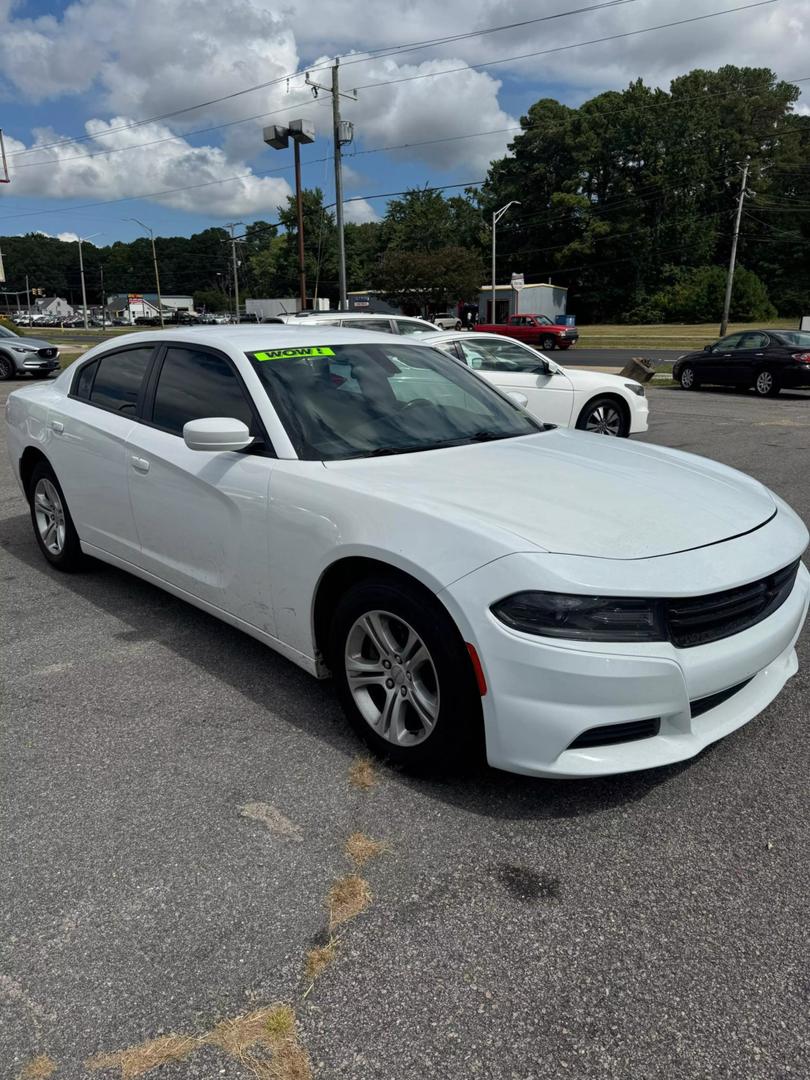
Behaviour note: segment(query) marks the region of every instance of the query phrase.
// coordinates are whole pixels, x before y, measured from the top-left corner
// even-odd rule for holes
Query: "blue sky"
[[[274,152],[262,145],[261,125],[305,115],[315,121],[319,139],[303,151],[305,186],[323,186],[331,203],[334,192],[331,165],[315,161],[330,153],[330,108],[326,95],[315,101],[300,79],[272,86],[150,125],[132,128],[133,123],[271,80],[338,53],[363,55],[397,44],[447,36],[591,5],[595,11],[392,56],[367,59],[343,69],[343,87],[379,81],[345,106],[345,116],[356,123],[356,142],[347,152],[346,197],[373,194],[419,185],[453,184],[483,178],[489,161],[505,152],[509,134],[441,143],[408,152],[360,154],[351,151],[510,127],[537,98],[548,95],[573,104],[604,89],[620,88],[639,75],[658,85],[695,66],[716,67],[725,62],[761,64],[763,56],[778,57],[782,76],[809,75],[810,7],[806,0],[783,0],[720,19],[570,50],[529,61],[508,61],[476,69],[481,62],[569,44],[737,6],[747,0],[627,0],[608,6],[595,0],[465,0],[448,0],[441,6],[417,0],[405,8],[388,0],[371,0],[364,8],[349,0],[312,0],[300,11],[261,0],[77,0],[72,4],[0,0],[0,125],[5,131],[13,182],[0,188],[0,236],[39,229],[54,235],[100,233],[95,242],[105,244],[142,234],[127,217],[139,217],[161,234],[189,234],[228,220],[272,220],[292,181],[291,164],[291,151]],[[384,200],[348,205],[349,219],[368,220],[385,211]],[[95,138],[32,153],[30,147],[87,135],[89,124]],[[194,185],[205,185],[173,195],[110,201]],[[424,78],[448,67],[461,69],[452,75]],[[244,118],[263,112],[277,115],[244,123]],[[198,135],[188,133],[213,125],[219,129]]]

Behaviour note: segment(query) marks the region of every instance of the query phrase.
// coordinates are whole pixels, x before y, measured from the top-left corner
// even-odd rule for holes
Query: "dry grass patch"
[[[268,1046],[268,1023],[281,1006],[267,1006],[234,1018],[228,1018],[220,1022],[204,1038],[205,1043],[219,1047],[231,1055],[238,1058],[246,1051],[258,1045]]]
[[[189,1056],[200,1044],[200,1038],[182,1035],[170,1034],[114,1053],[98,1055],[85,1061],[85,1067],[92,1071],[120,1068],[122,1080],[138,1077],[163,1064],[182,1060]]]
[[[369,790],[378,784],[377,777],[371,760],[367,757],[362,757],[355,760],[349,770],[349,782],[352,786],[361,790]]]
[[[307,979],[314,980],[319,977],[322,973],[335,959],[335,945],[333,941],[329,941],[326,945],[308,951],[305,963],[305,972]]]
[[[334,883],[328,895],[329,922],[330,930],[356,917],[369,906],[372,900],[372,895],[368,882],[357,875],[352,874],[345,877]]]
[[[34,1058],[26,1064],[18,1075],[17,1080],[46,1080],[55,1072],[57,1067],[55,1062],[47,1055],[41,1054]]]
[[[362,868],[366,863],[389,850],[388,846],[385,842],[375,840],[360,832],[355,832],[348,839],[345,846],[345,854],[358,868]]]

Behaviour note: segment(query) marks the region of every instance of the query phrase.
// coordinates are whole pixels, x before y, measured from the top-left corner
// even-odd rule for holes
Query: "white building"
[[[129,293],[112,295],[107,298],[107,316],[116,319],[121,319],[132,324],[139,317],[158,317],[159,311],[156,294]],[[163,309],[164,317],[170,317],[180,311],[193,311],[193,298],[189,296],[161,296],[161,304]]]
[[[64,299],[60,297],[40,297],[35,300],[33,313],[56,319],[66,319],[71,317],[74,313],[74,308]]]

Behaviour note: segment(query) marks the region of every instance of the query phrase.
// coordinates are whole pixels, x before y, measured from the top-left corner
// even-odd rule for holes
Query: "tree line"
[[[696,70],[674,80],[667,91],[636,81],[621,92],[605,92],[574,108],[547,97],[535,103],[520,120],[521,129],[503,158],[492,163],[482,189],[446,198],[438,190],[418,189],[389,202],[382,221],[346,225],[347,276],[350,290],[373,290],[413,310],[437,309],[462,299],[476,301],[480,285],[488,281],[492,212],[513,199],[520,201],[498,226],[497,280],[507,284],[513,271],[523,273],[527,282],[551,281],[569,289],[568,309],[584,321],[705,321],[719,318],[743,164],[749,161],[749,193],[744,205],[731,317],[757,319],[810,311],[810,118],[793,111],[800,90],[768,70],[727,66],[717,71]],[[228,308],[233,284],[229,236],[223,228],[212,228],[188,237],[157,238],[162,292],[191,296],[211,310]],[[239,248],[239,281],[242,297],[295,297],[298,269],[295,204],[290,198],[276,221],[249,224]],[[38,234],[0,239],[10,289],[19,289],[27,272],[31,285],[78,302],[80,290],[77,246]],[[100,300],[102,269],[105,292],[154,292],[151,246],[147,237],[100,248],[85,242],[84,259],[89,299]],[[308,295],[338,299],[337,241],[334,217],[318,188],[304,191],[304,232]]]

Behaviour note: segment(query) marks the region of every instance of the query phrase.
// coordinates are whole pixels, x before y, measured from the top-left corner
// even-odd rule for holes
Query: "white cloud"
[[[42,230],[36,230],[37,235],[39,235],[50,238],[54,238],[66,243],[77,242],[79,239],[79,234],[72,232],[61,232],[55,235]]]
[[[345,221],[357,224],[361,224],[380,220],[380,216],[371,203],[364,199],[357,199],[359,200],[346,203],[344,207],[344,217]]]
[[[222,149],[210,146],[194,147],[182,138],[161,142],[173,134],[164,124],[145,125],[136,129],[118,130],[129,121],[119,115],[107,122],[97,120],[89,121],[85,129],[94,137],[80,149],[73,145],[57,146],[18,158],[17,154],[28,148],[16,140],[10,139],[6,150],[11,156],[12,183],[15,194],[56,198],[87,198],[91,193],[93,201],[148,195],[162,205],[223,218],[233,215],[249,215],[277,209],[292,191],[287,181],[277,176],[259,177],[243,162],[228,159]],[[118,149],[155,139],[148,151],[114,152]],[[36,145],[52,142],[52,131],[38,133]],[[78,156],[96,153],[100,150],[113,152],[94,157]],[[238,177],[225,183],[218,182],[227,177]],[[15,170],[16,161],[27,166]],[[43,167],[26,167],[33,161]],[[174,191],[186,187],[190,190]]]

